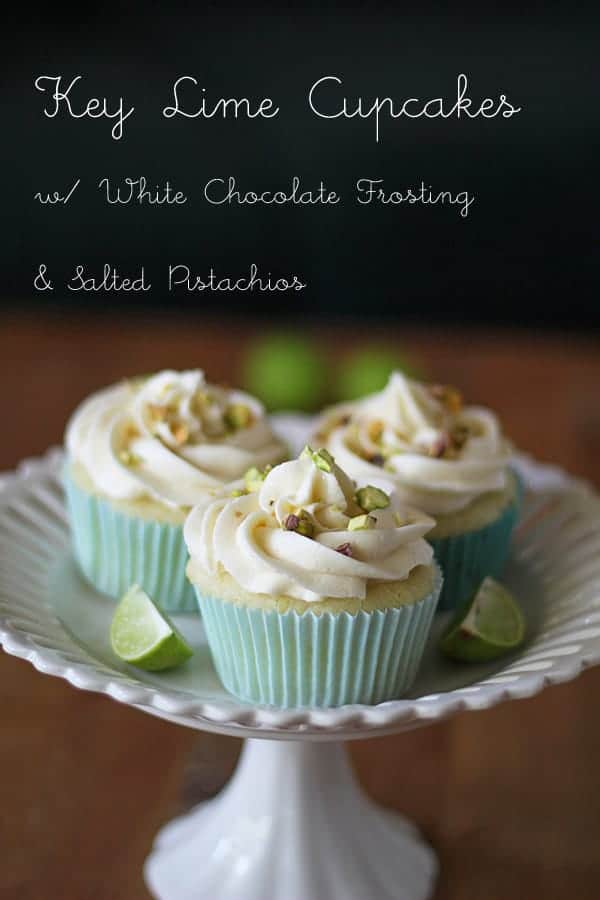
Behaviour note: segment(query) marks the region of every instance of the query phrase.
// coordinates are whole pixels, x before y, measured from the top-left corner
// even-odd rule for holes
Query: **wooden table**
[[[352,744],[352,755],[362,782],[372,797],[417,819],[441,856],[443,875],[436,900],[595,900],[600,894],[600,724],[598,712],[600,668],[534,698],[471,714],[404,735]],[[0,858],[2,862],[0,896],[16,900],[137,900],[147,897],[140,868],[158,827],[186,805],[214,792],[231,773],[240,746],[237,740],[193,733],[37,673],[26,663],[0,653],[0,691],[3,722],[0,746]],[[22,458],[60,442],[66,415],[87,392],[120,376],[157,368],[204,366],[212,378],[234,381],[249,329],[244,325],[107,317],[103,320],[5,316],[0,341],[0,375],[6,411],[0,444],[0,468],[12,468]],[[600,344],[592,339],[526,336],[515,333],[417,331],[396,327],[387,336],[413,348],[435,378],[463,385],[469,397],[498,409],[517,446],[600,484]],[[321,331],[325,346],[352,347],[364,339],[364,329]]]

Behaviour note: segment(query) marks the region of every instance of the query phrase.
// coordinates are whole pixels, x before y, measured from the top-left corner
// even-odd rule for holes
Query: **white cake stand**
[[[600,662],[600,502],[589,488],[556,470],[522,460],[519,467],[527,487],[524,515],[516,535],[506,579],[524,604],[529,624],[529,642],[518,653],[491,666],[462,666],[442,661],[434,645],[445,618],[439,616],[411,697],[379,705],[285,711],[240,703],[222,688],[213,670],[198,617],[180,616],[178,623],[197,651],[190,664],[164,675],[145,674],[121,664],[112,654],[107,638],[113,603],[83,584],[72,562],[60,480],[61,454],[57,450],[41,460],[28,462],[2,481],[0,492],[0,639],[6,651],[29,660],[39,670],[65,679],[78,688],[101,692],[144,711],[192,728],[241,736],[247,742],[236,773],[221,794],[161,830],[144,870],[151,893],[161,900],[423,900],[431,894],[437,870],[436,857],[409,822],[367,800],[352,775],[342,742],[415,728],[465,709],[481,709],[509,699],[531,696],[547,685],[573,679],[583,668]]]

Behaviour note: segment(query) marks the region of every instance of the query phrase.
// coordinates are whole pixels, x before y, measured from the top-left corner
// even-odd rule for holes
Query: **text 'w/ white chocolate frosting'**
[[[328,448],[342,467],[355,478],[373,480],[381,485],[390,484],[408,502],[434,516],[459,511],[484,493],[503,490],[507,484],[507,466],[511,457],[511,446],[503,435],[497,417],[484,407],[464,406],[459,392],[450,387],[419,384],[396,371],[391,377],[384,390],[355,403],[335,407],[325,413],[318,424],[315,439]]]
[[[109,387],[91,396],[76,410],[67,427],[66,442],[70,460],[83,466],[98,492],[116,500],[132,500],[150,498],[174,507],[191,507],[226,484],[239,478],[252,464],[260,466],[280,460],[285,454],[285,446],[272,434],[262,404],[245,393],[207,384],[202,370],[183,371],[163,371],[145,380],[139,379]]]
[[[257,482],[249,482],[255,489],[233,497],[223,497],[192,509],[186,521],[183,534],[193,563],[207,574],[217,576],[223,570],[246,590],[253,593],[291,597],[308,603],[330,598],[365,598],[369,582],[405,580],[416,566],[432,564],[432,548],[422,537],[435,524],[428,516],[397,504],[384,493],[370,486],[359,490],[325,451],[314,452],[307,448],[299,459],[278,465]]]

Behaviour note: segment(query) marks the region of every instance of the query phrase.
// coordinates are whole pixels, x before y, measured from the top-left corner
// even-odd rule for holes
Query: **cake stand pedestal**
[[[423,900],[430,896],[437,870],[435,855],[422,841],[415,827],[398,815],[375,805],[361,790],[354,776],[343,744],[302,741],[278,741],[247,739],[236,772],[219,795],[161,829],[145,867],[145,876],[150,892],[159,900]]]

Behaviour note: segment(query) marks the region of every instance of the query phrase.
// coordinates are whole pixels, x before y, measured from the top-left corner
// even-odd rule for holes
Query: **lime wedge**
[[[466,607],[462,608],[443,635],[439,646],[444,654],[456,660],[468,662],[483,662],[490,661],[516,648],[523,640],[525,632],[525,622],[522,612],[511,593],[502,585],[491,577],[486,577]]]
[[[110,637],[112,649],[119,658],[132,665],[148,671],[159,671],[174,667],[182,663],[192,656],[193,651],[169,619],[138,585],[133,585],[119,602],[111,623]]]

